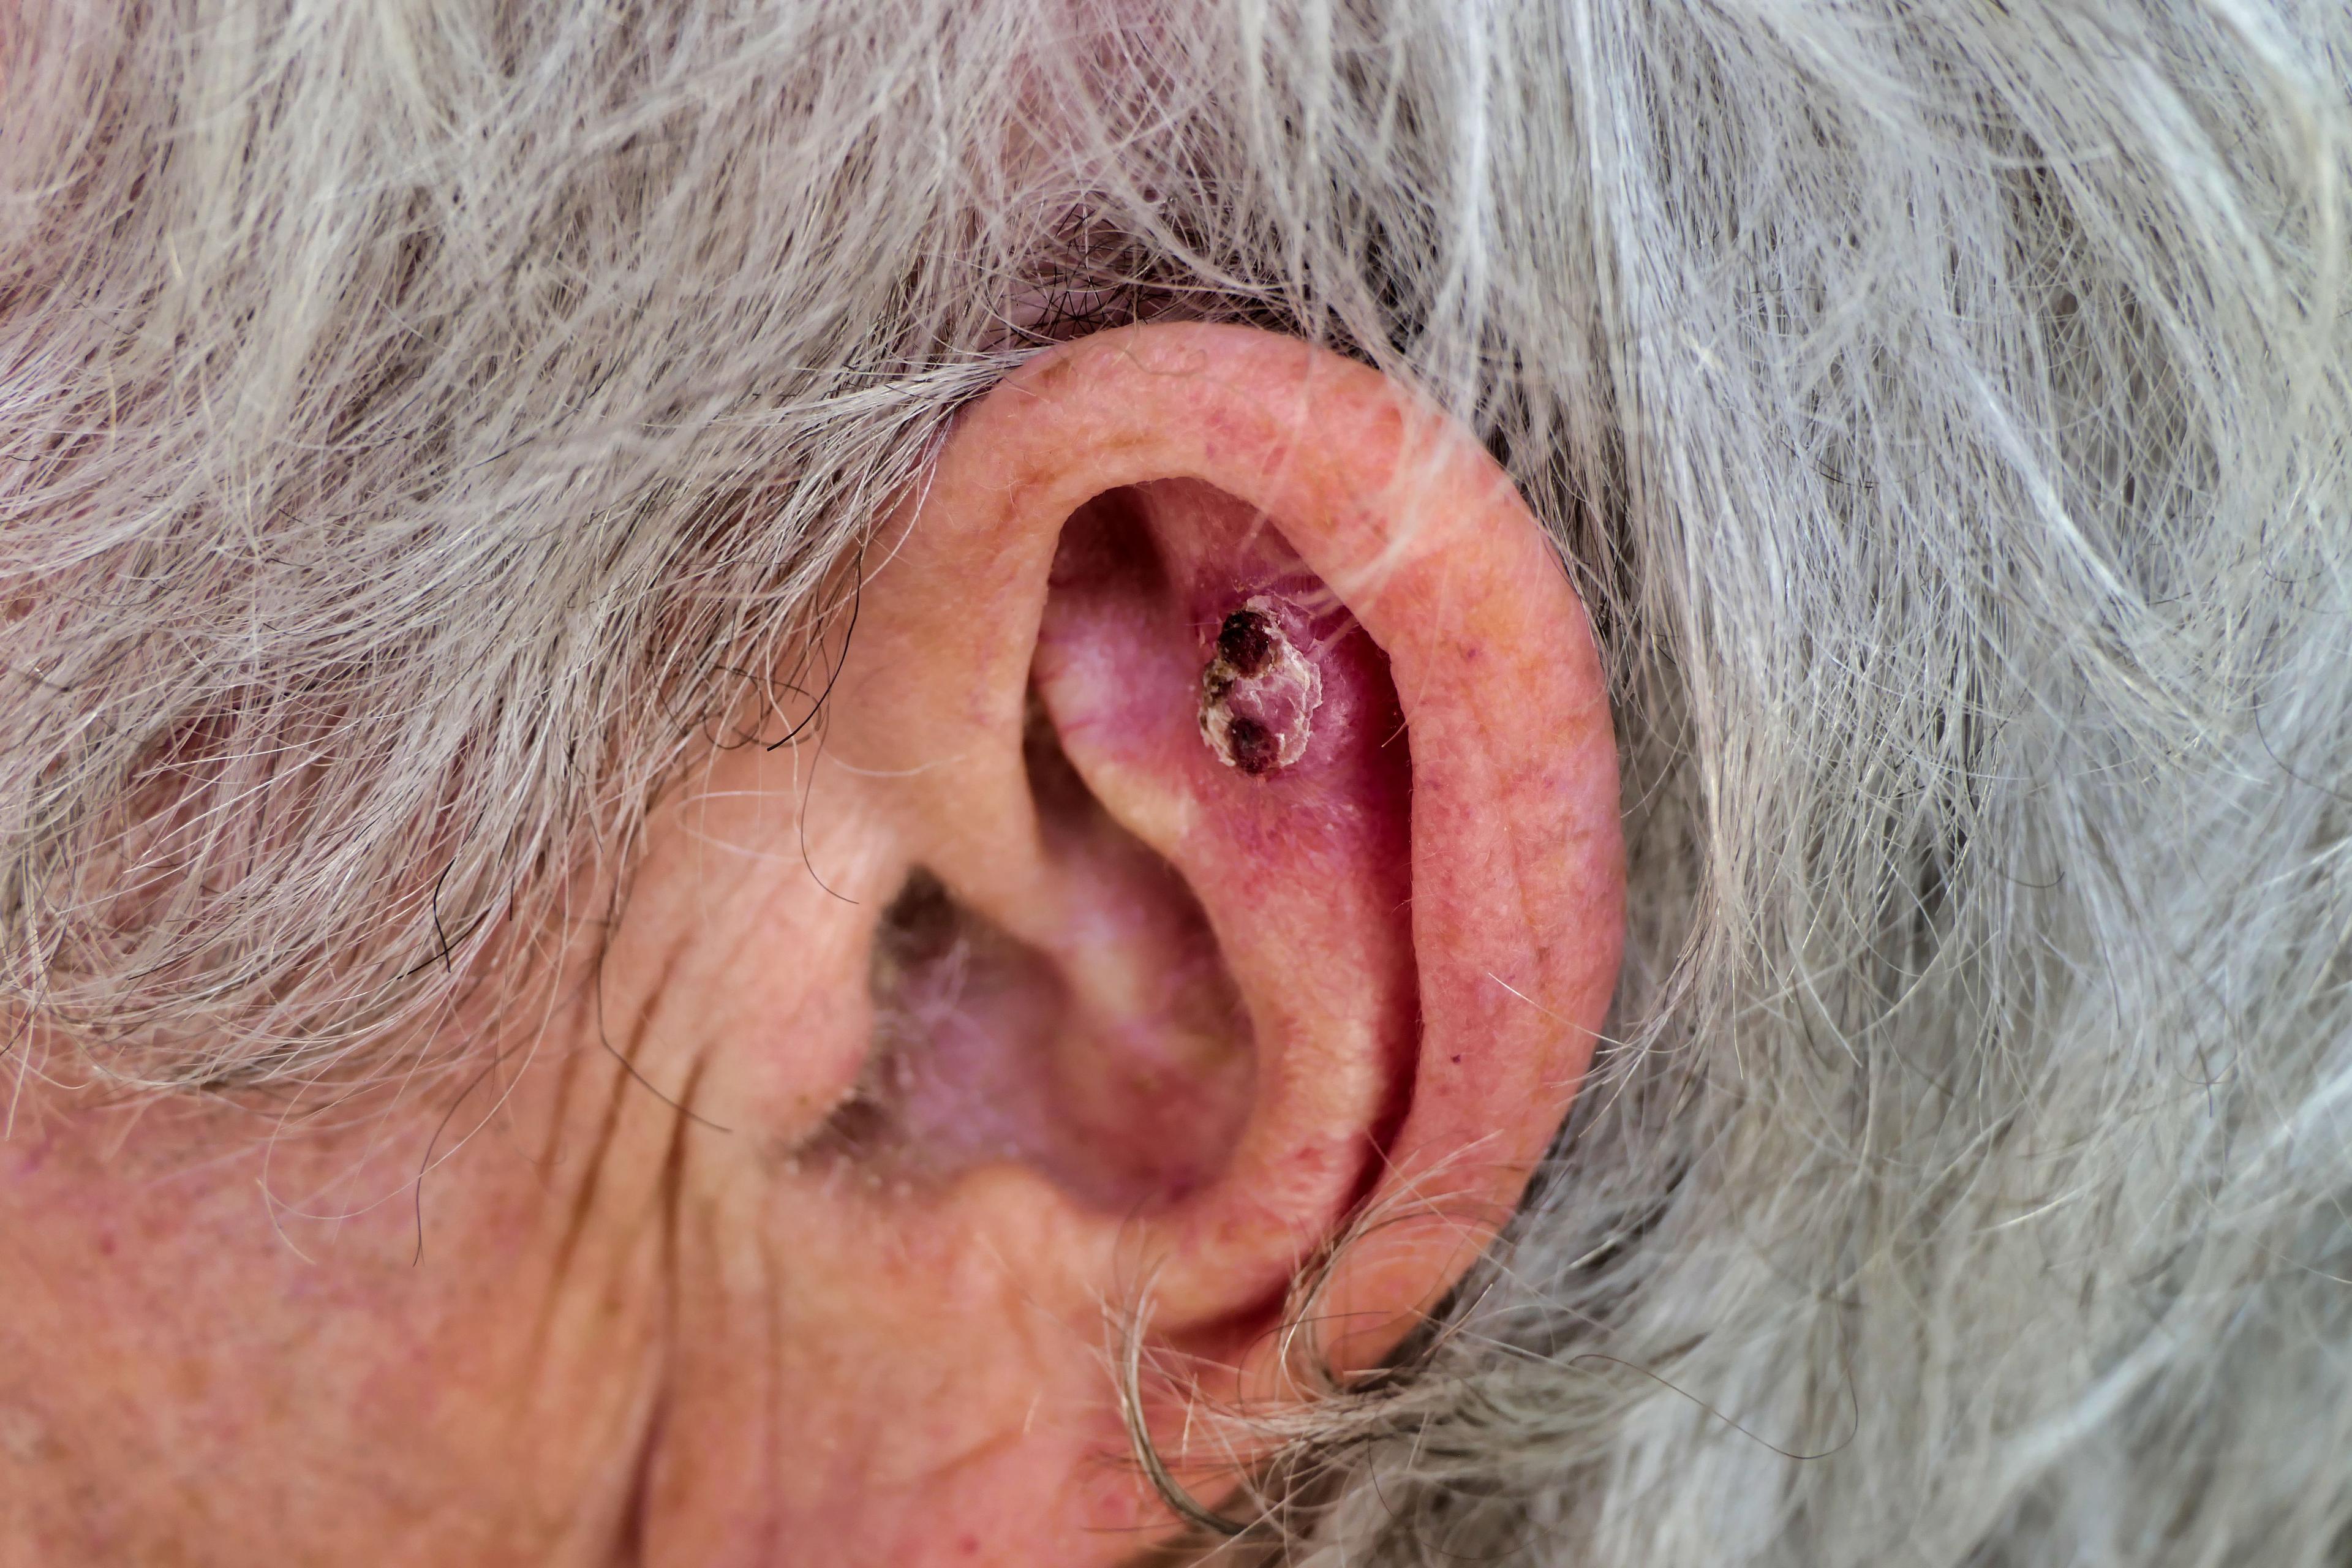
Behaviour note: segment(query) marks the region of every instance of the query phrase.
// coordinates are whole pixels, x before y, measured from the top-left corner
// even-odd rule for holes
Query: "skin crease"
[[[499,1060],[478,1081],[315,1103],[140,1102],[26,1081],[0,1157],[0,1563],[1100,1563],[1136,1555],[1171,1527],[1129,1461],[1105,1366],[1105,1306],[1148,1302],[1150,1341],[1217,1399],[1275,1400],[1292,1385],[1269,1337],[1302,1266],[1368,1205],[1384,1219],[1343,1253],[1318,1306],[1319,1351],[1344,1370],[1375,1363],[1490,1239],[1567,1109],[1613,987],[1623,922],[1617,787],[1606,698],[1581,612],[1534,522],[1474,439],[1366,368],[1246,329],[1158,325],[1087,338],[1036,359],[958,419],[929,482],[877,535],[822,743],[716,752],[662,802],[600,967],[591,921],[567,941],[507,943],[527,999],[440,1042]],[[1221,765],[1199,735],[1200,679],[1223,615],[1265,590],[1326,684],[1307,753],[1264,778]],[[910,949],[919,978],[958,952],[961,1034],[904,1105],[876,1089],[875,931],[917,867],[936,877],[971,940]],[[1213,1501],[1232,1472],[1181,1446],[1181,1390],[1153,1384],[1150,1418],[1187,1484]],[[948,1137],[961,1097],[982,1100],[1018,1157]],[[852,1095],[911,1120],[901,1136],[846,1130]]]

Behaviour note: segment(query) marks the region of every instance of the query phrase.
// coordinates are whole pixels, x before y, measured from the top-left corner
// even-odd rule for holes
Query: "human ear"
[[[1572,1098],[1611,998],[1622,936],[1622,872],[1611,715],[1584,615],[1546,538],[1475,440],[1411,392],[1334,354],[1248,329],[1190,325],[1129,329],[1069,343],[1027,364],[957,419],[928,479],[868,550],[823,742],[714,768],[714,795],[793,798],[827,891],[798,893],[793,956],[733,942],[743,994],[761,995],[761,964],[786,968],[832,1086],[819,1096],[766,1061],[787,1036],[739,1022],[714,1048],[713,1118],[792,1143],[742,1222],[782,1248],[761,1330],[792,1370],[778,1388],[807,1453],[771,1479],[799,1562],[1097,1561],[1137,1550],[1171,1521],[1129,1468],[1104,1317],[1129,1309],[1150,1350],[1193,1368],[1191,1393],[1265,1400],[1290,1389],[1297,1337],[1273,1334],[1308,1274],[1318,1283],[1305,1352],[1345,1373],[1374,1366],[1448,1290],[1507,1218]],[[729,1322],[685,1335],[681,1377],[725,1380]],[[1213,1493],[1215,1465],[1170,1441],[1180,1471]],[[739,839],[784,820],[738,807]],[[1146,1422],[1175,1432],[1177,1392]]]

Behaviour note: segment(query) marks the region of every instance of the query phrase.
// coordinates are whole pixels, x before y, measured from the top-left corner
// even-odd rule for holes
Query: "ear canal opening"
[[[853,1163],[871,1179],[928,1187],[980,1165],[1013,1162],[1038,1170],[1077,1202],[1106,1212],[1138,1213],[1175,1202],[1216,1178],[1240,1140],[1255,1069],[1249,1019],[1199,902],[1179,871],[1111,820],[1063,752],[1051,723],[1033,695],[1023,750],[1044,831],[1070,893],[1051,949],[1022,939],[960,898],[929,868],[914,868],[881,914],[868,967],[875,1030],[862,1077],[814,1149]]]

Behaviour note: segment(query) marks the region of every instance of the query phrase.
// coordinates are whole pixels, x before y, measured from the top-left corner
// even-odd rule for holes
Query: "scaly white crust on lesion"
[[[1257,777],[1292,765],[1304,755],[1312,734],[1314,716],[1323,700],[1323,679],[1318,666],[1295,645],[1284,627],[1277,600],[1263,594],[1250,597],[1223,621],[1212,657],[1202,673],[1199,726],[1204,742],[1223,765]]]

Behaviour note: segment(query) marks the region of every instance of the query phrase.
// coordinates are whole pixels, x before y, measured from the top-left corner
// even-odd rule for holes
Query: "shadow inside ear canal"
[[[855,1163],[874,1178],[924,1184],[995,1161],[1028,1163],[1087,1205],[1124,1213],[1172,1202],[1211,1181],[1224,1165],[1247,1116],[1254,1061],[1249,1021],[1197,900],[1174,868],[1109,819],[1062,752],[1041,707],[1033,701],[1024,749],[1045,835],[1069,894],[1050,952],[1016,937],[957,898],[933,871],[917,867],[887,907],[875,931],[868,972],[876,1029],[860,1081],[811,1151]]]
[[[868,978],[876,1021],[864,1071],[851,1097],[835,1113],[823,1144],[873,1172],[902,1180],[939,1177],[999,1159],[1051,1166],[1063,1163],[1039,1134],[1049,1122],[1050,1043],[1063,1026],[1068,1001],[1048,958],[957,901],[935,874],[920,866],[912,870],[884,912],[874,935]]]

